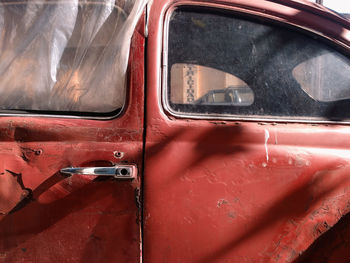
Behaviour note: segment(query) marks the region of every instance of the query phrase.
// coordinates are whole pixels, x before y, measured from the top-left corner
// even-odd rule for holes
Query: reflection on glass
[[[191,64],[177,63],[172,66],[171,71],[171,93],[171,102],[179,104],[199,104],[245,106],[253,105],[254,100],[254,94],[252,90],[245,82],[231,74],[212,68],[199,65]]]
[[[315,100],[323,102],[338,101],[350,98],[350,65],[347,59],[337,54],[329,53],[328,53],[312,58],[300,64],[293,69],[293,75],[296,80],[304,91],[312,98]]]

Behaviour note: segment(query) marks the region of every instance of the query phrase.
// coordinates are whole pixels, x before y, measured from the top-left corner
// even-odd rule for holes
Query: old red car
[[[350,155],[350,23],[346,17],[315,3],[298,0],[189,0],[37,1],[8,1],[0,3],[0,262],[310,262],[350,262]]]

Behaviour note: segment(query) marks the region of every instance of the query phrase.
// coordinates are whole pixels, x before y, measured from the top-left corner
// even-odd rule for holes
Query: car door
[[[70,1],[36,1],[24,2],[12,1],[1,4],[1,67],[0,157],[0,262],[140,262],[141,226],[140,176],[142,170],[143,154],[144,52],[144,23],[142,18],[134,31],[136,25],[143,11],[145,1],[102,3]],[[57,78],[41,82],[48,75]]]
[[[147,110],[144,201],[144,258],[146,262],[293,262],[321,235],[333,226],[349,209],[349,163],[350,159],[349,96],[350,71],[349,48],[350,38],[349,23],[339,16],[316,5],[297,1],[161,1],[152,3],[149,25],[147,86]],[[349,255],[343,255],[343,259],[349,259]]]

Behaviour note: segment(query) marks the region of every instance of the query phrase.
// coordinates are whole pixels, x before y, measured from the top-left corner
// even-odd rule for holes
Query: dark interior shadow
[[[342,121],[349,120],[350,98],[345,100],[336,101],[332,102],[329,102],[325,111],[324,114],[325,119],[336,122]]]

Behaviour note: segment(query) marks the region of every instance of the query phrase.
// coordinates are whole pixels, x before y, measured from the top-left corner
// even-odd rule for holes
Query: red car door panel
[[[293,260],[298,253],[307,249],[316,238],[330,228],[349,210],[347,190],[350,182],[347,177],[349,166],[349,154],[348,150],[333,150],[332,155],[323,153],[318,147],[310,151],[312,141],[320,146],[313,133],[314,128],[307,125],[294,125],[292,138],[290,134],[291,124],[287,128],[279,125],[237,124],[226,122],[226,124],[182,122],[177,121],[176,128],[168,122],[169,128],[160,130],[164,134],[180,127],[180,131],[167,142],[156,142],[156,146],[150,146],[148,167],[155,167],[147,173],[154,175],[161,169],[161,175],[152,182],[157,185],[157,196],[153,188],[146,202],[150,202],[150,209],[146,208],[145,221],[146,240],[159,242],[158,249],[154,250],[144,243],[150,254],[146,254],[146,260],[163,262],[164,257],[173,258],[175,262],[185,261],[198,262],[238,262],[245,259],[284,262]],[[343,141],[337,142],[340,130],[331,132],[329,145],[337,145],[343,149]],[[295,145],[298,131],[305,138],[309,129],[308,143]],[[268,151],[268,162],[264,143],[266,130],[272,135],[267,143]],[[161,162],[169,165],[160,166]],[[326,133],[331,131],[323,128]],[[157,207],[153,213],[152,207]],[[159,249],[165,253],[158,253]]]
[[[137,106],[143,104],[143,64],[135,62],[143,61],[144,55],[143,21],[142,20],[132,40],[129,64],[128,97],[125,109],[121,116],[111,120],[94,120],[74,118],[16,117],[0,117],[0,141],[1,195],[0,210],[1,214],[0,227],[0,261],[8,262],[140,262],[140,178],[118,181],[110,178],[85,175],[74,175],[67,177],[59,171],[67,167],[102,167],[117,164],[133,164],[142,171],[143,127],[143,107]]]
[[[222,113],[214,107],[205,109],[205,113],[197,113],[197,106],[204,101],[210,104],[210,99],[215,102],[215,96],[209,93],[185,105],[171,103],[179,95],[166,91],[165,86],[178,85],[179,80],[172,80],[174,63],[186,63],[191,65],[180,64],[175,70],[198,66],[197,71],[208,72],[203,66],[203,61],[209,60],[216,73],[225,66],[219,63],[215,64],[215,54],[201,49],[207,42],[198,32],[204,31],[221,32],[227,25],[223,23],[216,30],[208,25],[210,20],[201,19],[201,15],[221,10],[223,17],[249,17],[253,14],[257,16],[259,21],[284,21],[287,29],[292,24],[323,33],[344,46],[349,45],[348,30],[341,18],[300,3],[284,5],[263,1],[178,2],[166,1],[153,4],[149,23],[148,58],[148,79],[144,201],[144,257],[146,262],[292,262],[317,239],[349,211],[348,199],[350,182],[348,176],[350,156],[349,146],[350,131],[347,124],[323,124],[311,118],[299,120],[282,116],[255,117],[251,115],[232,116]],[[202,7],[195,17],[190,11],[188,20],[193,26],[184,35],[185,42],[173,36],[187,26],[178,17],[190,10],[198,10],[198,6]],[[181,75],[184,79],[183,83],[192,87],[194,82],[189,77],[193,72],[188,71]],[[179,26],[169,33],[169,24],[177,19]],[[177,48],[173,58],[165,59],[173,47]],[[211,49],[220,48],[221,42],[207,44]],[[185,12],[181,10],[170,18],[170,14],[183,4]],[[192,98],[195,91],[188,90],[183,93]],[[181,48],[189,58],[187,63],[180,52]],[[200,48],[202,57],[191,56]],[[246,64],[255,52],[253,47],[250,56],[246,58]],[[203,86],[203,79],[210,80],[204,76],[197,82]],[[242,59],[232,60],[240,65]],[[267,51],[268,56],[273,57],[273,52]],[[239,39],[231,45],[240,44]],[[191,48],[187,41],[196,48],[185,50]],[[211,108],[215,114],[210,116]]]

